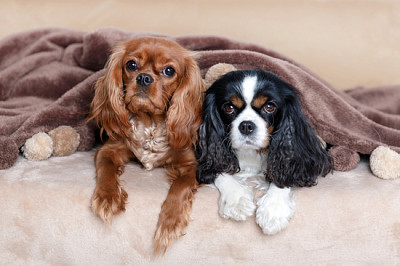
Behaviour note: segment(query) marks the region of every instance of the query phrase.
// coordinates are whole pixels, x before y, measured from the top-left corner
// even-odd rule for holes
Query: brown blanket
[[[119,41],[155,34],[122,31],[110,28],[88,33],[64,29],[41,29],[10,36],[0,41],[0,169],[10,168],[16,160],[20,148],[26,140],[38,132],[47,132],[61,125],[73,126],[82,135],[79,150],[90,150],[95,143],[95,135],[96,127],[92,124],[84,124],[89,110],[89,105],[93,96],[93,84],[103,73],[102,69],[109,55],[111,46]],[[199,52],[199,64],[203,74],[213,65],[221,62],[232,64],[238,69],[251,68],[261,68],[274,72],[297,89],[307,117],[318,134],[330,145],[342,147],[351,154],[357,153],[370,154],[377,146],[384,145],[400,153],[400,86],[373,88],[357,88],[345,92],[337,90],[301,65],[278,53],[255,45],[215,36],[181,36],[170,37],[189,49]]]

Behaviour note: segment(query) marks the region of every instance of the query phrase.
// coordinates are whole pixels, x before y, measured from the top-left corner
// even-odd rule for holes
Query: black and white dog
[[[220,192],[219,212],[222,217],[237,220],[244,220],[253,214],[256,208],[256,221],[265,234],[274,234],[285,228],[294,213],[295,205],[294,197],[291,187],[296,186],[312,186],[316,184],[318,175],[326,176],[332,169],[332,163],[330,157],[304,116],[294,88],[270,72],[258,69],[229,72],[218,79],[207,91],[204,103],[203,123],[200,128],[199,143],[196,151],[199,164],[197,172],[197,178],[200,183],[214,183]],[[261,176],[268,190],[254,203],[253,189],[245,181],[249,176]]]

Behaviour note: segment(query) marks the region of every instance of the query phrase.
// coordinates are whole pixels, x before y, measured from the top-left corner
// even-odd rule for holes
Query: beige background
[[[100,27],[113,26],[130,31],[148,31],[174,35],[191,34],[216,34],[262,45],[282,53],[298,61],[338,88],[343,89],[359,85],[372,86],[395,84],[400,83],[400,0],[309,0],[305,1],[297,0],[195,0],[191,1],[167,0],[115,0],[99,1],[89,0],[81,1],[71,0],[67,1],[53,0],[1,0],[0,5],[0,38],[13,33],[34,28],[51,26],[71,28],[89,31]]]

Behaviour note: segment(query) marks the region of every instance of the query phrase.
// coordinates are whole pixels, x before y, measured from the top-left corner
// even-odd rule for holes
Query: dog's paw
[[[92,211],[96,214],[106,223],[112,223],[113,216],[125,211],[125,206],[128,196],[126,192],[122,187],[118,186],[117,188],[111,189],[110,188],[104,189],[97,186],[91,200],[91,207]]]
[[[230,192],[229,194],[221,194],[219,205],[219,212],[220,216],[226,219],[231,219],[239,221],[247,220],[245,219],[253,214],[256,207],[254,203],[253,194],[251,190],[246,188],[241,188]]]
[[[162,209],[159,216],[159,220],[157,226],[154,236],[155,252],[164,254],[171,243],[176,240],[180,237],[185,234],[185,229],[187,226],[189,219],[189,215],[187,211],[179,211],[179,208],[172,209],[168,209],[163,205]]]
[[[287,196],[282,197],[282,195],[277,197],[275,195],[267,193],[260,198],[257,202],[256,221],[261,228],[264,234],[272,235],[277,233],[284,229],[288,226],[290,218],[294,215],[295,206],[294,196],[291,191]]]
[[[183,226],[175,224],[175,221],[165,223],[157,225],[157,228],[154,236],[155,252],[164,254],[171,243],[176,240],[180,237],[185,234],[184,231],[185,226]],[[182,224],[179,221],[178,224]]]

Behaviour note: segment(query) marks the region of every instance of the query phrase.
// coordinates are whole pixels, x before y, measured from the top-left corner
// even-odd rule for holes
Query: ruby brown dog
[[[120,184],[119,177],[124,171],[124,166],[131,160],[136,159],[148,170],[158,167],[166,167],[171,184],[167,197],[162,205],[154,238],[156,252],[165,252],[171,242],[181,236],[188,223],[192,203],[198,184],[196,180],[196,169],[197,165],[194,148],[198,136],[197,132],[201,123],[201,108],[205,89],[198,66],[191,51],[186,50],[174,41],[162,38],[146,37],[123,42],[116,46],[106,65],[106,74],[97,81],[95,88],[95,95],[91,105],[91,118],[101,125],[101,132],[105,130],[110,139],[95,154],[96,176],[97,183],[91,201],[91,208],[103,221],[111,223],[113,216],[124,211],[128,195]]]

